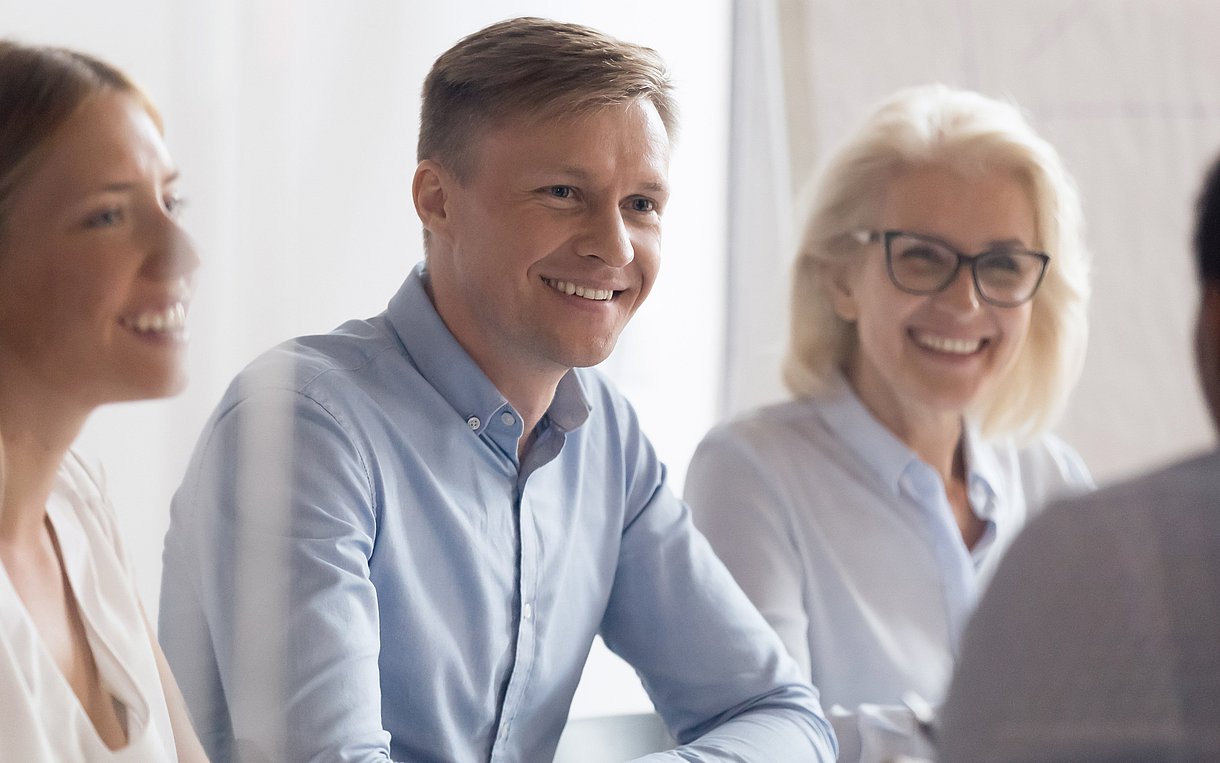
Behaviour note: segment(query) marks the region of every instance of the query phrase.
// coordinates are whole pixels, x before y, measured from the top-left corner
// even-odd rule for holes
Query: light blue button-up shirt
[[[698,447],[688,472],[685,494],[701,529],[818,688],[840,735],[845,759],[875,760],[922,752],[909,713],[893,714],[910,691],[935,706],[941,699],[958,651],[961,632],[1001,554],[1021,528],[1049,499],[1089,489],[1093,483],[1083,463],[1072,449],[1049,434],[1022,448],[1009,441],[987,442],[968,424],[964,440],[968,500],[976,515],[987,522],[983,537],[971,548],[966,547],[939,475],[870,413],[841,376],[831,390],[816,399],[790,401],[758,410],[715,428]]]
[[[378,318],[347,323],[331,333],[287,342],[259,359],[236,379],[204,431],[174,505],[165,549],[160,634],[206,747],[215,760],[230,760],[236,752],[277,761],[550,761],[594,635],[634,666],[675,738],[688,744],[683,760],[832,760],[835,746],[814,690],[690,522],[688,509],[665,486],[665,473],[626,401],[595,370],[575,370],[564,377],[524,459],[516,460],[521,418],[450,335],[426,295],[421,265]]]

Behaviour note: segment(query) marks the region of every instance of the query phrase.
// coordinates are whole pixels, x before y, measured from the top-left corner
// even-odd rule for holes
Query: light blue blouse
[[[934,705],[940,701],[953,667],[963,627],[999,557],[1021,527],[1050,498],[1091,488],[1092,481],[1079,456],[1061,441],[1048,435],[1021,449],[1011,442],[985,443],[970,425],[965,436],[968,497],[977,515],[987,522],[985,534],[972,550],[964,544],[939,475],[870,414],[841,376],[832,390],[817,399],[786,402],[758,410],[714,429],[699,446],[688,471],[685,493],[699,527],[822,694],[824,707],[841,706],[836,724],[844,759],[852,759],[852,727],[869,725],[879,706],[897,706],[910,690]],[[885,753],[918,751],[897,740]],[[886,728],[883,735],[903,736],[910,729]]]

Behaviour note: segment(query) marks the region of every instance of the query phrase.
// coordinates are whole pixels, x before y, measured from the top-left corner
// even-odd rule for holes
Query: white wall
[[[0,34],[31,42],[78,47],[117,63],[144,85],[165,115],[168,142],[182,171],[189,206],[184,218],[205,260],[192,313],[192,385],[179,399],[112,406],[94,414],[79,446],[104,464],[146,605],[155,618],[160,574],[160,552],[170,501],[201,425],[232,376],[259,352],[290,335],[327,330],[347,318],[378,313],[421,253],[419,226],[409,200],[420,85],[433,59],[462,36],[503,17],[536,15],[581,22],[659,50],[669,63],[678,87],[684,129],[671,168],[673,199],[666,216],[665,258],[659,283],[605,366],[633,400],[663,459],[673,465],[679,488],[687,459],[716,410],[720,356],[728,94],[729,0],[699,3],[474,0],[445,4],[384,0],[113,0],[104,4],[79,0],[0,0]],[[599,646],[573,709],[578,716],[649,707],[633,674]]]

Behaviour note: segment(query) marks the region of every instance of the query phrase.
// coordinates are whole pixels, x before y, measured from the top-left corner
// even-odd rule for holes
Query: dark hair
[[[0,230],[13,192],[25,174],[36,161],[39,151],[62,124],[88,99],[103,92],[128,93],[137,98],[160,128],[161,118],[142,91],[124,74],[114,67],[90,55],[62,48],[29,46],[10,40],[0,40]]]
[[[1194,244],[1199,276],[1204,283],[1220,283],[1220,158],[1218,158],[1209,171],[1197,202]]]
[[[536,18],[525,17],[499,22],[463,38],[436,60],[423,85],[420,129],[417,157],[439,162],[461,179],[468,175],[471,163],[470,147],[482,131],[508,118],[521,115],[548,116],[564,113],[580,113],[645,97],[656,107],[671,141],[676,137],[677,117],[672,87],[662,59],[650,48],[623,42],[588,27]]]

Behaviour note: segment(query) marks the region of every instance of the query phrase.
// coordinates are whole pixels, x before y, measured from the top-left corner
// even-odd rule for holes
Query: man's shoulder
[[[351,320],[325,334],[305,335],[286,340],[259,355],[235,377],[226,395],[227,400],[234,403],[262,391],[276,391],[302,393],[324,390],[335,384],[348,389],[359,388],[365,384],[363,378],[374,374],[377,366],[389,352],[393,358],[402,357],[401,346],[382,315],[368,320]]]
[[[579,382],[581,392],[594,414],[609,414],[613,417],[620,417],[623,413],[633,411],[631,403],[627,396],[617,385],[611,377],[599,369],[590,367],[572,368],[573,373]]]
[[[1141,476],[1108,485],[1098,490],[1055,502],[1031,522],[1017,542],[1033,548],[1057,545],[1073,549],[1078,563],[1086,565],[1111,565],[1145,553],[1141,549],[1153,549],[1173,545],[1183,534],[1215,536],[1220,530],[1220,511],[1216,511],[1215,496],[1220,494],[1220,451],[1182,461]]]
[[[1063,501],[1062,505],[1077,511],[1095,511],[1110,512],[1116,510],[1162,514],[1169,506],[1196,507],[1210,511],[1214,503],[1214,497],[1220,493],[1220,451],[1214,451],[1177,462],[1145,474],[1110,484],[1094,492]]]

